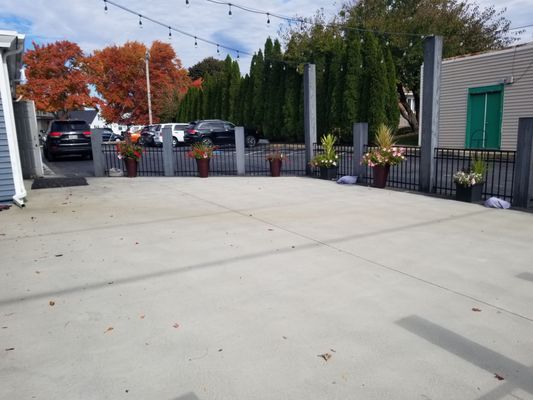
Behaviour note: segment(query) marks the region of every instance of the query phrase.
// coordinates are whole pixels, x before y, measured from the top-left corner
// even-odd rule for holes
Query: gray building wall
[[[515,150],[517,141],[518,119],[525,117],[533,117],[533,42],[508,49],[443,61],[441,81],[439,131],[438,147],[444,147],[465,148],[465,140],[467,116],[468,88],[497,85],[513,76],[514,83],[505,85],[503,96],[503,109],[501,135],[501,150]]]
[[[0,202],[12,200],[13,195],[15,195],[15,187],[14,183],[7,137],[3,106],[3,100],[0,94]]]

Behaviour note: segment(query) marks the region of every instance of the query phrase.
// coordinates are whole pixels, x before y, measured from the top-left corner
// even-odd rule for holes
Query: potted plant
[[[326,135],[321,138],[321,144],[323,149],[323,153],[316,155],[310,162],[311,167],[318,167],[320,170],[320,178],[328,180],[337,179],[338,163],[338,156],[335,151],[334,146],[336,141],[336,137],[331,133]]]
[[[279,177],[281,173],[282,164],[283,160],[287,158],[285,154],[278,150],[276,150],[266,156],[266,160],[269,162],[271,175],[273,177]]]
[[[454,174],[453,178],[456,185],[456,200],[467,202],[476,202],[481,200],[483,185],[485,181],[486,165],[484,161],[480,158],[476,158],[472,161],[470,171],[459,171]]]
[[[137,177],[138,161],[140,160],[142,153],[142,147],[136,144],[132,143],[130,135],[126,135],[124,141],[117,142],[117,148],[118,158],[124,160],[128,177]]]
[[[187,153],[188,157],[193,158],[196,160],[197,165],[199,173],[199,177],[203,178],[207,178],[208,176],[210,159],[212,158],[214,150],[216,150],[216,147],[206,143],[199,142],[191,145],[191,150]]]
[[[394,137],[390,128],[383,124],[381,124],[376,131],[375,147],[363,155],[361,162],[363,165],[367,165],[373,168],[373,186],[377,188],[385,188],[390,169],[390,166],[398,165],[405,160],[405,149],[395,146]]]

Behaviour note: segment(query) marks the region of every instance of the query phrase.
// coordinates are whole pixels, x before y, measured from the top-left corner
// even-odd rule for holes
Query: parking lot
[[[42,398],[210,400],[215,399],[533,399],[533,324],[532,215],[514,211],[495,210],[458,202],[360,186],[345,186],[312,178],[214,177],[206,179],[164,178],[88,178],[89,186],[29,191],[27,208],[1,212],[0,243],[4,275],[0,283],[1,399]]]

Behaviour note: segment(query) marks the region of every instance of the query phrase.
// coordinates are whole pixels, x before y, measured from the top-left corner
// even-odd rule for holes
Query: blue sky
[[[148,44],[155,40],[168,40],[168,30],[145,20],[143,24],[143,29],[139,29],[138,17],[127,13],[109,4],[108,14],[104,13],[104,0],[0,0],[0,29],[16,30],[27,35],[27,45],[31,47],[31,40],[40,43],[65,39],[78,43],[86,53],[109,45],[122,44],[128,40],[138,40]],[[233,8],[231,17],[228,16],[228,7],[211,3],[205,0],[190,0],[190,7],[185,7],[185,0],[114,0],[135,11],[181,29],[192,34],[241,50],[239,62],[242,71],[249,71],[250,58],[242,52],[252,53],[263,46],[265,40],[268,36],[277,37],[281,21],[271,17],[271,23],[268,27],[265,15],[252,14]],[[338,10],[340,3],[335,1],[303,0],[240,0],[235,3],[275,13],[292,16],[312,16],[321,7],[327,17],[333,16]],[[216,47],[199,42],[198,48],[194,48],[194,40],[174,33],[171,42],[184,66],[188,67],[208,56],[217,57]],[[483,7],[496,3],[496,9],[507,7],[506,17],[511,20],[513,27],[533,23],[533,0],[520,0],[496,1],[482,0],[477,2]],[[522,41],[533,41],[533,28],[521,36]],[[219,58],[225,58],[227,53],[221,48]],[[236,57],[236,52],[229,52],[232,57]]]

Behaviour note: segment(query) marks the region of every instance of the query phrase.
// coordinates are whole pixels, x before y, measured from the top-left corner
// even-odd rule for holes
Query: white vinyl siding
[[[518,123],[518,118],[533,117],[533,43],[504,50],[443,61],[441,80],[439,131],[439,147],[445,147],[464,148],[467,117],[468,89],[501,84],[506,79],[513,77],[515,83],[505,85],[503,91],[503,109],[501,133],[501,150],[516,150]]]

